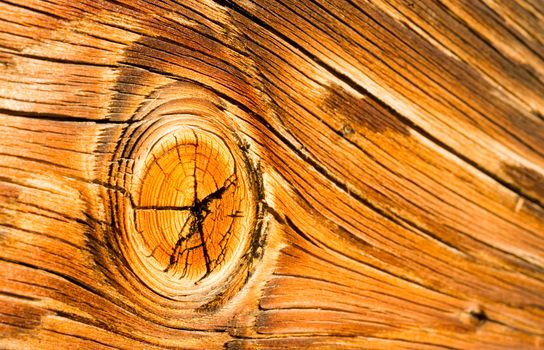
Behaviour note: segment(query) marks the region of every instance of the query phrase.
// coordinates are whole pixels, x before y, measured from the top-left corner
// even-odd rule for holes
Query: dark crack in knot
[[[212,272],[214,268],[220,265],[220,260],[224,259],[224,248],[220,253],[216,259],[212,259],[208,251],[203,227],[203,223],[211,212],[209,206],[213,200],[220,200],[228,189],[236,184],[237,178],[235,172],[227,178],[222,186],[201,200],[198,199],[197,192],[198,182],[195,175],[194,185],[195,187],[195,194],[192,205],[187,207],[179,207],[180,210],[189,210],[189,216],[185,221],[179,233],[179,237],[174,247],[173,247],[168,266],[163,271],[168,272],[174,267],[178,265],[179,259],[186,251],[202,248],[206,268],[206,272],[196,283],[207,277]],[[190,240],[197,234],[200,239],[200,244],[182,249],[182,245]],[[180,278],[186,277],[188,266],[188,253],[187,253],[184,267]],[[226,215],[233,218],[241,217],[239,209],[233,214]],[[227,231],[222,237],[220,243],[224,243],[224,238],[232,233]],[[190,221],[189,230],[188,235],[182,235]]]

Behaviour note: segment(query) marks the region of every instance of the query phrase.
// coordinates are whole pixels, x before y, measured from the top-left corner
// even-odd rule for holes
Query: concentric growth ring
[[[111,184],[120,189],[112,198],[112,208],[116,208],[117,241],[124,258],[135,275],[151,289],[165,297],[181,299],[207,299],[211,296],[223,293],[229,281],[240,280],[249,256],[258,230],[262,211],[258,173],[254,170],[229,119],[215,106],[212,95],[205,98],[186,95],[195,90],[179,87],[161,91],[161,96],[143,107],[123,139],[128,141],[118,147]]]

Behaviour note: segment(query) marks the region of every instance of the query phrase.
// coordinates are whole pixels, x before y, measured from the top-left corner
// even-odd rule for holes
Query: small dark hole
[[[475,320],[477,321],[478,325],[480,325],[484,323],[484,322],[488,320],[487,316],[483,310],[479,309],[475,310],[473,310],[469,311],[470,316]]]
[[[355,133],[355,131],[351,126],[346,124],[342,127],[341,132],[344,137],[347,137]]]

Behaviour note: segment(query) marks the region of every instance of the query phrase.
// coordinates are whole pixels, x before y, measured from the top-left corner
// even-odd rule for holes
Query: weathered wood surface
[[[540,0],[327,1],[323,0],[112,1],[0,0],[0,348],[272,348],[277,347],[455,349],[536,349],[544,346],[544,4]]]

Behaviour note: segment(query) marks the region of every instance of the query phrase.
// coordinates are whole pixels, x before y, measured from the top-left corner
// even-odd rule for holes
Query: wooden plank
[[[540,348],[544,332],[544,301],[543,72],[543,11],[538,2],[524,1],[373,1],[125,1],[73,2],[37,0],[0,2],[0,200],[0,322],[1,348],[278,348],[293,347],[390,349]]]

